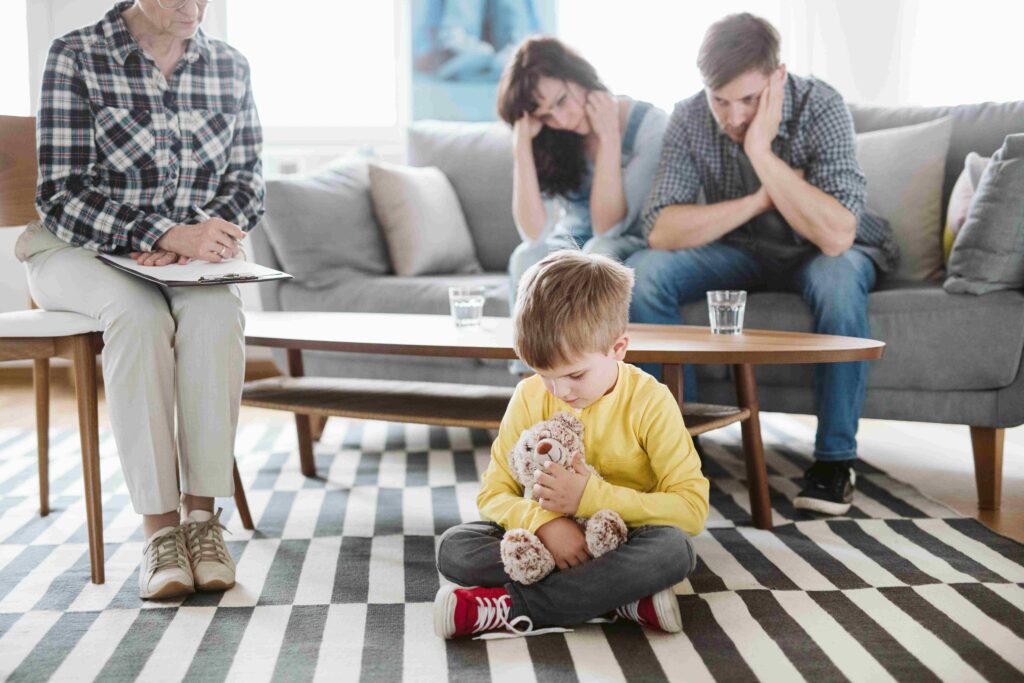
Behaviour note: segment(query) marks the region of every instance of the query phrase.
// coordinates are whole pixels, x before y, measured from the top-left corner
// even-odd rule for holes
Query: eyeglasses
[[[200,9],[206,8],[204,7],[214,0],[156,0],[157,4],[162,8],[168,10],[177,10],[194,1]]]

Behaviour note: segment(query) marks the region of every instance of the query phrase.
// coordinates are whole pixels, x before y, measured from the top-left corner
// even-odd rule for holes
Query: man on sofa
[[[666,131],[659,171],[641,219],[650,247],[627,260],[637,273],[630,318],[635,322],[682,324],[680,305],[703,299],[708,290],[753,289],[800,292],[813,313],[816,333],[869,337],[867,301],[878,272],[893,268],[898,254],[888,222],[864,211],[865,179],[856,160],[853,121],[841,95],[823,81],[789,75],[779,61],[779,34],[766,20],[745,13],[727,16],[709,27],[699,51],[698,64],[706,88],[677,105]],[[855,485],[856,433],[865,391],[867,368],[865,362],[821,364],[816,369],[815,392],[818,422],[813,464],[805,474],[806,485],[794,502],[795,507],[830,514],[846,514],[851,504]],[[692,367],[686,367],[685,400],[696,400],[696,383]]]

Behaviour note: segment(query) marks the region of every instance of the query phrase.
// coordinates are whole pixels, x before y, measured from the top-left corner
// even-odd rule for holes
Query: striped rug
[[[703,437],[704,468],[713,485],[708,529],[695,540],[701,562],[692,577],[677,586],[685,633],[673,636],[643,630],[632,623],[584,626],[568,634],[499,641],[439,641],[432,632],[432,599],[440,584],[433,562],[437,538],[449,525],[478,518],[474,503],[479,474],[488,461],[488,432],[332,419],[317,450],[318,479],[306,479],[299,473],[293,429],[288,423],[252,424],[239,431],[237,452],[258,532],[243,531],[228,500],[224,502],[230,550],[238,563],[238,585],[228,593],[196,595],[175,603],[141,603],[137,597],[137,566],[143,542],[137,516],[132,512],[109,433],[102,440],[107,584],[90,585],[77,437],[71,430],[55,434],[51,470],[54,512],[38,518],[33,433],[0,429],[0,675],[13,680],[189,680],[552,681],[936,680],[1024,681],[1024,549],[868,466],[861,468],[856,505],[845,519],[816,520],[791,507],[814,438],[801,424],[783,415],[763,416],[776,529],[770,533],[751,528],[738,431],[728,429]]]

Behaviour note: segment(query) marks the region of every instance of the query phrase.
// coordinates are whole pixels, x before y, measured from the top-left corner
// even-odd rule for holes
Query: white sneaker
[[[216,514],[201,510],[193,510],[188,516],[183,526],[187,540],[188,553],[197,591],[218,591],[230,589],[235,583],[235,564],[225,545],[221,531],[227,529],[220,523],[219,516],[223,509],[218,509]]]
[[[139,572],[140,599],[163,599],[182,596],[193,593],[195,589],[193,575],[188,556],[184,532],[181,526],[161,528],[149,538],[143,550],[143,557]]]

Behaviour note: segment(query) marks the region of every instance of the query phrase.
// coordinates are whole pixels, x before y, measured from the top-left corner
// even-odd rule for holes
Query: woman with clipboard
[[[235,285],[166,288],[102,264],[95,253],[131,255],[139,264],[158,266],[198,259],[216,264],[236,256],[239,242],[261,217],[264,193],[260,156],[262,137],[245,58],[227,44],[206,36],[200,28],[209,0],[130,0],[118,3],[97,23],[54,40],[46,63],[37,125],[39,174],[36,203],[42,217],[19,240],[18,251],[27,268],[32,296],[46,309],[74,311],[99,319],[104,325],[103,371],[112,427],[134,509],[142,514],[146,540],[140,571],[140,596],[145,599],[173,597],[197,590],[223,590],[235,584],[235,568],[223,540],[213,498],[233,495],[233,450],[244,371],[244,319],[241,300]],[[192,206],[201,206],[208,216],[196,216]]]

